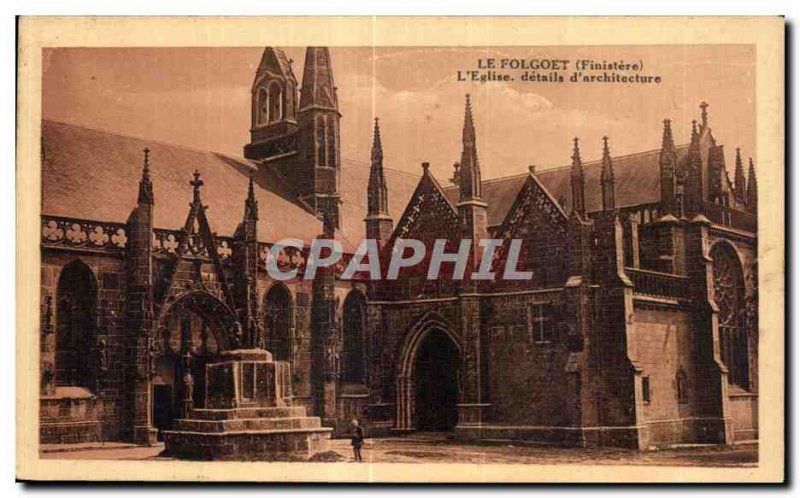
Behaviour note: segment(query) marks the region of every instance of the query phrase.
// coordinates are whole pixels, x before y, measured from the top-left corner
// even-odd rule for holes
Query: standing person
[[[361,449],[363,445],[364,437],[364,430],[359,424],[357,419],[353,419],[351,422],[351,444],[353,448],[355,462],[362,462]]]

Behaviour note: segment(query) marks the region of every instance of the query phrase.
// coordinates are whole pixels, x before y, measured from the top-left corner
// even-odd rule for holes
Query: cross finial
[[[188,183],[193,187],[195,191],[199,190],[200,187],[204,185],[204,183],[200,178],[200,174],[198,170],[196,170],[193,174],[194,179]]]
[[[699,107],[701,108],[701,119],[702,127],[704,128],[707,126],[708,122],[708,116],[707,109],[709,106],[708,102],[702,101]]]

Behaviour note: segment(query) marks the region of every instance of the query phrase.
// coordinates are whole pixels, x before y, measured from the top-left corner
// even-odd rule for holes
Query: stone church
[[[190,404],[203,407],[210,390],[204,386],[204,368],[224,351],[261,347],[289,366],[287,398],[341,433],[352,418],[361,420],[371,437],[425,430],[451,431],[462,439],[520,439],[580,446],[620,446],[643,449],[674,443],[730,443],[758,438],[757,190],[754,164],[737,149],[732,182],[704,102],[689,137],[674,137],[669,119],[664,121],[661,149],[622,156],[612,155],[612,139],[591,145],[574,140],[571,165],[545,170],[521,167],[519,176],[482,180],[475,129],[471,101],[466,99],[461,152],[450,179],[435,179],[425,162],[417,176],[385,167],[377,119],[369,164],[340,157],[340,110],[329,49],[308,47],[300,85],[287,58],[279,48],[265,48],[252,85],[252,127],[241,158],[43,120],[42,124],[40,442],[122,441],[151,445],[187,413],[183,379],[188,371],[195,378]],[[272,281],[266,270],[272,244],[289,236],[306,242],[306,249],[285,248],[277,258],[278,268],[304,270],[310,242],[319,237],[336,238],[350,256],[363,238],[374,238],[388,252],[398,238],[423,240],[503,239],[494,268],[502,269],[511,239],[522,239],[518,268],[533,272],[529,280],[427,280],[420,266],[402,269],[399,280],[340,279],[343,264],[318,271],[313,280]],[[583,162],[580,148],[602,150],[601,161]],[[476,249],[468,257],[467,272],[475,270],[479,255]]]

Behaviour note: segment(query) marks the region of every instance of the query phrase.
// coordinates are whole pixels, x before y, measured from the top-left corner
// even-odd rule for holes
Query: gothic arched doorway
[[[202,292],[192,292],[177,299],[162,312],[154,339],[155,358],[151,367],[153,376],[152,387],[152,418],[154,427],[160,431],[171,429],[175,419],[186,415],[186,410],[191,407],[197,408],[205,406],[205,372],[207,364],[216,361],[219,352],[230,348],[233,344],[229,337],[235,328],[233,315],[224,304],[209,294]]]
[[[292,300],[288,289],[283,284],[276,284],[270,289],[265,298],[265,317],[266,347],[276,361],[291,361],[293,349],[292,332]]]
[[[749,340],[744,322],[744,281],[742,267],[735,249],[727,243],[718,243],[711,249],[711,257],[713,261],[713,279],[715,300],[719,310],[718,316],[719,330],[720,351],[723,363],[729,368],[728,379],[730,383],[745,389],[749,389]]]
[[[96,328],[97,283],[94,274],[86,264],[77,260],[64,267],[59,278],[57,290],[57,313],[56,317],[57,329],[55,351],[55,376],[54,381],[56,386],[65,386],[93,388],[94,378],[87,366],[91,351],[94,347]]]
[[[440,330],[434,329],[423,339],[418,348],[414,364],[415,424],[416,428],[422,430],[449,430],[454,428],[458,420],[458,380],[459,360],[458,349],[449,336]]]
[[[444,319],[433,313],[429,313],[410,331],[403,347],[398,365],[397,390],[397,413],[396,428],[402,430],[416,429],[429,430],[446,430],[454,428],[458,422],[458,404],[462,402],[460,382],[462,375],[461,345],[458,337]]]

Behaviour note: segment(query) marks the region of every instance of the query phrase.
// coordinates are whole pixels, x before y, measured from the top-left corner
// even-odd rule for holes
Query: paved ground
[[[498,442],[476,443],[463,443],[455,441],[447,434],[425,433],[399,438],[386,438],[368,439],[362,451],[365,462],[398,463],[506,463],[529,464],[559,464],[570,463],[593,464],[678,465],[721,467],[752,466],[757,465],[758,449],[757,444],[752,444],[730,447],[705,446],[644,452],[630,450],[603,448],[580,449],[528,444]],[[110,443],[103,447],[49,446],[43,450],[42,457],[48,459],[158,459],[164,445],[149,448]],[[352,451],[348,440],[339,439],[331,441],[331,453],[327,454],[330,460],[352,461]]]

